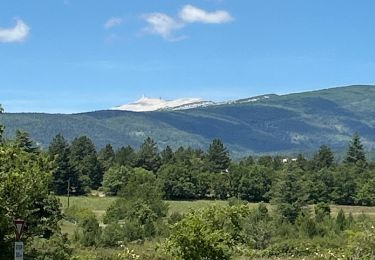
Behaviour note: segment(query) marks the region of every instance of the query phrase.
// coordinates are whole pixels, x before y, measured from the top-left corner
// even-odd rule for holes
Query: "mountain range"
[[[181,146],[188,146],[206,148],[213,138],[220,138],[231,151],[233,155],[238,157],[246,154],[311,152],[317,149],[321,144],[326,144],[337,150],[345,149],[352,135],[356,132],[360,134],[367,149],[373,149],[375,145],[375,86],[363,85],[355,85],[307,92],[283,95],[272,94],[219,103],[197,99],[180,99],[176,101],[165,101],[161,99],[155,99],[145,98],[133,103],[107,110],[73,114],[17,113],[5,113],[0,115],[0,123],[6,125],[6,136],[11,137],[17,128],[29,132],[32,138],[43,147],[47,147],[49,143],[56,134],[61,133],[69,140],[81,135],[88,135],[99,148],[109,143],[117,148],[128,144],[136,147],[140,145],[146,137],[150,136],[158,142],[160,148],[170,145],[174,148]]]

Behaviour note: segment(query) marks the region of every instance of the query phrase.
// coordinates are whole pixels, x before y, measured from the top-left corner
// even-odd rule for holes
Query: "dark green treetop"
[[[103,177],[103,170],[101,165],[98,160],[96,150],[94,145],[90,138],[84,136],[80,136],[82,137],[75,138],[72,143],[71,148],[71,160],[74,166],[79,171],[80,175],[80,179],[84,181],[84,185],[89,187],[93,189],[97,189],[101,185]]]
[[[79,178],[78,172],[75,168],[71,163],[70,156],[70,147],[68,143],[62,135],[58,133],[53,139],[48,149],[48,153],[50,157],[53,162],[54,167],[52,184],[54,192],[59,195],[67,194],[68,188],[68,181],[70,181],[70,191],[73,191],[75,195],[79,195],[84,193],[83,189],[82,184]]]
[[[168,144],[163,151],[162,151],[160,155],[161,155],[161,160],[162,164],[166,164],[174,161],[174,155],[172,150],[170,146]]]
[[[35,153],[33,154],[39,153],[40,150],[39,149],[31,139],[29,134],[26,132],[19,130],[16,131],[15,145],[22,150],[29,153]]]
[[[229,152],[220,139],[214,139],[210,145],[208,150],[207,159],[208,163],[208,167],[211,172],[216,172],[216,173],[224,171],[229,167],[231,161],[229,156]]]
[[[141,146],[139,151],[138,154],[137,166],[145,169],[151,171],[156,172],[159,168],[161,164],[161,160],[160,156],[158,152],[158,148],[156,143],[152,138],[148,137]]]
[[[115,153],[111,144],[107,144],[99,153],[98,155],[98,159],[101,163],[102,164],[105,171],[109,169],[114,163],[115,157]]]
[[[345,161],[348,164],[356,164],[361,163],[359,164],[364,164],[366,163],[366,159],[364,150],[360,137],[358,133],[355,133],[349,145],[346,158]]]
[[[320,146],[319,150],[314,156],[314,168],[318,170],[322,169],[323,168],[328,168],[332,166],[334,162],[334,156],[332,151],[329,146],[323,145],[321,146]]]
[[[115,156],[115,163],[119,165],[134,167],[136,163],[137,159],[137,155],[134,150],[134,149],[129,145],[125,147],[121,147],[120,149],[116,151]]]

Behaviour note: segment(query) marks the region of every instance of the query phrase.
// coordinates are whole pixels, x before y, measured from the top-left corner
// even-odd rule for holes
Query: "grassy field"
[[[114,197],[79,196],[81,197],[70,197],[70,206],[76,206],[92,210],[96,215],[99,221],[101,222],[106,210],[117,198]],[[212,200],[197,200],[195,201],[166,201],[169,205],[169,214],[176,212],[184,214],[188,213],[191,210],[195,210],[204,208],[215,205],[220,206],[227,205],[228,201]],[[339,210],[342,209],[347,214],[352,213],[354,217],[363,214],[375,217],[375,207],[345,206],[331,205],[332,216],[336,216]],[[133,244],[129,245],[129,248],[133,249],[138,253],[153,255],[157,241],[151,240],[153,241],[146,241],[146,243],[141,245]],[[76,229],[76,225],[70,222],[64,220],[61,224],[62,232],[67,234],[71,237]],[[84,259],[91,259],[98,251],[93,249],[91,250],[82,248],[75,253]],[[120,252],[119,249],[102,249],[98,250],[104,255],[115,252]],[[67,197],[59,197],[64,210],[67,206]],[[249,207],[256,207],[258,203],[250,203]],[[312,210],[314,206],[310,206]]]
[[[78,197],[70,197],[70,206],[76,205],[76,206],[90,209],[100,218],[104,215],[105,211],[116,199],[116,197],[106,197],[84,196],[80,196]],[[222,206],[227,204],[227,201],[217,200],[196,200],[194,201],[166,201],[169,205],[169,213],[178,212],[183,214],[187,213],[191,210],[194,210],[208,207],[213,205]],[[347,215],[351,212],[354,216],[362,214],[370,215],[371,216],[375,216],[375,207],[352,206],[331,205],[332,215],[336,215],[341,208]],[[67,197],[59,197],[62,204],[63,209],[67,207]],[[258,203],[250,203],[250,205],[255,207]]]

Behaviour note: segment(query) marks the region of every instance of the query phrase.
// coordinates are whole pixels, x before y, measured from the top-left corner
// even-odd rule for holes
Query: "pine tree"
[[[247,167],[248,166],[254,165],[255,163],[255,162],[254,158],[250,155],[246,157],[240,161],[240,165],[243,166]]]
[[[308,198],[308,194],[304,188],[303,183],[301,179],[301,171],[295,171],[290,171],[282,172],[279,177],[279,181],[274,185],[273,185],[270,193],[272,197],[272,203],[276,204],[278,209],[282,216],[286,218],[290,223],[294,223],[294,222],[304,206],[307,204]]]
[[[115,163],[119,165],[133,167],[136,165],[137,157],[137,156],[134,150],[134,149],[130,146],[129,145],[125,147],[121,147],[115,154]]]
[[[70,180],[70,192],[76,195],[79,195],[84,193],[81,181],[79,179],[78,173],[75,169],[71,164],[70,157],[70,148],[68,143],[61,134],[57,134],[54,138],[49,146],[48,153],[54,165],[53,178],[53,188],[54,192],[58,195],[63,195],[67,194],[68,188],[68,183]]]
[[[158,152],[158,148],[156,143],[152,138],[148,137],[141,146],[139,151],[138,153],[137,166],[145,169],[151,171],[156,172],[159,168],[161,164],[161,159]]]
[[[26,132],[18,130],[16,130],[16,134],[15,143],[16,147],[17,147],[26,152],[31,153],[37,154],[40,150],[39,149],[31,139],[29,134]]]
[[[230,164],[230,160],[229,153],[226,147],[225,147],[220,139],[214,139],[209,147],[208,151],[207,160],[208,166],[210,171],[218,173],[224,171],[228,168]]]
[[[115,153],[111,144],[107,144],[99,153],[98,155],[98,159],[102,165],[104,169],[104,171],[108,170],[114,163],[115,157]]]
[[[324,145],[321,145],[319,151],[314,156],[314,168],[318,170],[322,169],[323,168],[328,168],[332,166],[334,162],[334,156],[332,151],[328,146]]]
[[[170,146],[167,145],[165,149],[161,152],[161,162],[162,164],[166,164],[174,161],[174,155],[172,150]]]
[[[81,136],[73,140],[71,147],[71,159],[72,163],[78,170],[80,175],[80,179],[83,181],[84,185],[89,187],[92,189],[96,189],[100,187],[103,179],[103,170],[98,160],[96,150],[94,145],[90,138],[85,136]]]
[[[349,145],[348,152],[347,150],[347,155],[345,161],[348,164],[366,164],[366,161],[364,149],[360,139],[360,137],[358,133],[355,133]]]
[[[347,224],[347,222],[345,216],[345,215],[342,209],[340,209],[336,218],[336,225],[339,230],[342,231],[346,228]]]

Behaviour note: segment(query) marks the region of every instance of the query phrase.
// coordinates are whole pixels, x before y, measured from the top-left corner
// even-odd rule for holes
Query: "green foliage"
[[[66,210],[67,220],[74,221],[78,224],[78,228],[75,231],[74,236],[74,240],[82,245],[87,247],[90,246],[97,246],[100,241],[101,229],[94,213],[86,208],[72,207]]]
[[[115,154],[115,162],[116,164],[124,166],[133,167],[136,165],[137,156],[134,150],[131,146],[127,145],[129,146],[123,147],[121,147]]]
[[[357,192],[356,173],[356,167],[345,167],[343,166],[333,173],[333,180],[334,178],[332,194],[331,192],[332,199],[336,204],[345,205],[350,205],[354,204],[355,200],[355,196]]]
[[[272,198],[272,203],[276,204],[279,211],[289,222],[294,223],[294,222],[301,211],[303,206],[307,204],[307,195],[304,189],[302,181],[299,177],[301,173],[298,171],[288,170],[285,172],[281,173],[279,181],[273,186],[271,190]]]
[[[161,158],[161,162],[163,165],[171,163],[173,163],[175,159],[174,156],[173,152],[170,146],[168,144],[165,149],[160,153]]]
[[[267,201],[266,194],[270,191],[271,181],[270,171],[268,168],[260,166],[254,166],[250,167],[239,169],[241,175],[241,179],[239,180],[238,189],[238,196],[242,199],[252,202]]]
[[[318,232],[317,227],[315,220],[315,219],[312,218],[310,213],[308,210],[304,210],[300,212],[299,215],[296,220],[296,224],[298,227],[298,229],[302,237],[306,237],[311,238],[317,235]]]
[[[317,248],[317,246],[310,242],[306,241],[302,241],[296,240],[297,241],[289,240],[287,241],[280,242],[272,245],[268,248],[265,250],[261,252],[261,256],[266,257],[300,257],[313,255]]]
[[[158,231],[157,228],[157,222],[162,218],[166,216],[167,210],[167,204],[161,200],[162,195],[159,187],[155,185],[156,179],[153,173],[139,168],[138,167],[130,177],[128,181],[120,193],[121,197],[114,202],[109,208],[106,213],[104,220],[107,223],[124,223],[124,227],[127,240],[131,241],[155,236]]]
[[[371,179],[367,179],[358,190],[356,197],[356,203],[360,204],[358,205],[371,206],[375,206],[375,179],[373,176]]]
[[[324,145],[322,145],[319,150],[314,156],[314,168],[315,170],[319,170],[324,168],[328,168],[332,166],[333,166],[334,160],[334,156],[332,151],[328,146]]]
[[[197,186],[198,182],[197,178],[197,174],[188,169],[185,165],[177,164],[167,164],[162,167],[158,173],[158,178],[167,199],[193,199],[197,197]]]
[[[178,212],[173,212],[169,217],[168,219],[168,223],[172,225],[180,221],[184,218],[184,215]]]
[[[191,212],[180,221],[173,226],[170,236],[165,243],[165,250],[173,256],[183,259],[230,259],[230,254],[232,249],[240,235],[240,220],[249,215],[249,209],[245,206],[238,206],[236,207],[211,207],[203,210]]]
[[[120,166],[117,165],[110,167],[105,173],[103,177],[103,190],[109,195],[117,195],[118,193],[121,189],[126,183],[129,178],[130,175],[133,174],[133,171],[125,166]]]
[[[96,150],[94,145],[90,138],[86,136],[81,136],[73,140],[71,147],[71,161],[74,167],[78,170],[80,178],[87,190],[89,188],[96,189],[101,186],[101,184],[103,177],[103,170],[101,165],[98,160]]]
[[[29,134],[28,133],[23,131],[17,130],[16,133],[15,141],[14,142],[16,147],[28,153],[32,153],[36,154],[40,152],[39,148],[37,147],[31,139]]]
[[[375,254],[375,230],[374,226],[364,226],[362,230],[362,231],[351,233],[349,234],[351,235],[349,245],[347,249],[347,255],[350,256],[350,259],[373,259],[373,258]]]
[[[338,190],[338,187],[335,187],[335,180],[334,169],[323,168],[317,172],[316,170],[310,171],[305,171],[303,178],[304,185],[303,186],[304,190],[308,193],[308,202],[313,203],[325,202],[325,203],[333,201],[333,196],[336,196],[336,193],[333,193],[334,189]],[[341,178],[343,176],[337,176]]]
[[[56,197],[50,194],[49,189],[51,178],[51,167],[47,159],[44,155],[40,154],[29,153],[19,148],[6,145],[0,145],[0,250],[4,257],[11,253],[11,243],[14,239],[14,232],[13,221],[17,218],[21,218],[25,220],[28,228],[24,230],[23,238],[27,241],[36,237],[49,238],[54,234],[60,232],[58,223],[61,218],[60,205]]]
[[[339,211],[337,216],[336,217],[336,224],[337,228],[341,231],[345,230],[346,226],[347,228],[347,223],[346,219],[345,214],[341,208],[340,211]]]
[[[85,207],[83,207],[76,205],[71,206],[71,207],[64,209],[64,215],[65,219],[71,222],[76,223],[82,222],[83,219],[87,218],[87,216],[95,216],[91,210]]]
[[[217,173],[222,172],[228,169],[230,163],[229,152],[220,139],[214,139],[210,145],[208,149],[207,160],[208,171],[213,172]]]
[[[247,217],[242,220],[242,236],[245,243],[254,249],[264,249],[270,245],[272,237],[275,231],[274,230],[271,223],[272,220],[267,208],[263,203],[260,203],[256,210],[251,212]]]
[[[50,145],[48,149],[48,153],[51,161],[53,161],[54,168],[53,173],[53,182],[52,180],[53,191],[58,195],[63,195],[67,194],[68,190],[68,182],[70,182],[70,193],[77,195],[83,194],[84,192],[79,176],[78,172],[71,163],[70,156],[70,147],[68,143],[63,136],[59,134],[60,135],[55,136]]]
[[[265,167],[272,167],[273,164],[273,160],[272,156],[268,155],[262,155],[264,156],[260,156],[257,162],[257,164]]]
[[[228,198],[230,193],[229,180],[229,174],[227,173],[223,173],[217,174],[214,173],[209,175],[211,183],[211,188],[212,194],[214,198],[224,200]]]
[[[98,159],[102,166],[103,166],[103,170],[106,171],[114,164],[115,158],[115,153],[111,144],[107,144],[98,154]]]
[[[151,171],[156,172],[159,168],[161,164],[161,159],[159,154],[158,151],[157,145],[155,141],[149,137],[147,137],[141,146],[137,157],[137,166],[145,169]]]
[[[363,146],[361,142],[360,137],[358,133],[355,133],[349,145],[346,158],[345,161],[346,163],[351,164],[362,166],[366,164],[366,159]]]
[[[34,237],[27,245],[24,250],[26,250],[25,255],[27,259],[44,260],[67,260],[71,259],[71,257],[73,250],[70,246],[70,243],[65,235],[54,235],[48,239],[38,237]]]
[[[98,242],[98,237],[100,237],[101,229],[99,226],[99,223],[94,215],[90,215],[82,219],[78,226],[82,228],[82,236],[80,239],[81,244],[85,246],[92,246],[97,244]]]
[[[250,166],[255,164],[255,161],[253,157],[252,156],[248,156],[246,157],[240,161],[240,166]]]
[[[124,237],[128,235],[126,233],[125,236],[121,225],[117,223],[113,223],[109,224],[103,229],[100,242],[102,246],[109,247],[114,247],[119,246],[119,244],[125,239]]]
[[[329,204],[321,202],[317,204],[316,204],[314,208],[315,214],[315,219],[317,222],[321,222],[325,219],[330,217],[331,210]]]

